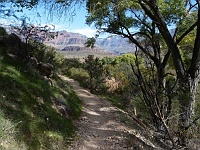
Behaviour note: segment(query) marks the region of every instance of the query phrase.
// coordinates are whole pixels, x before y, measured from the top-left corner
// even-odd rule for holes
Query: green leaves
[[[85,60],[85,68],[87,71],[90,77],[89,80],[89,88],[92,90],[99,90],[100,87],[103,79],[103,67],[99,60],[100,59],[96,57],[95,59],[94,55],[88,55],[88,56]]]
[[[94,48],[94,43],[95,45],[96,40],[93,36],[92,38],[88,38],[85,44],[86,47],[89,47]]]
[[[175,23],[176,23],[181,19],[186,16],[187,12],[186,13],[186,8],[185,1],[183,0],[158,0],[158,7],[160,10],[165,19],[168,24]]]
[[[139,8],[138,4],[132,1],[116,1],[104,0],[100,1],[96,0],[90,0],[88,1],[87,2],[87,7],[88,13],[86,21],[87,24],[90,25],[93,23],[94,23],[96,28],[98,29],[102,28],[107,29],[106,32],[110,32],[112,30],[119,30],[121,24],[129,28],[133,26],[134,21],[135,21],[133,17],[129,16],[126,14],[129,8],[130,9],[137,9]]]
[[[193,12],[189,14],[186,16],[185,16],[184,20],[181,21],[178,25],[178,35],[184,34],[183,33],[187,30],[188,30],[191,25],[192,27],[192,23],[193,25],[197,20],[197,11],[193,11]],[[193,34],[194,37],[195,31],[195,30],[194,30],[189,34]]]

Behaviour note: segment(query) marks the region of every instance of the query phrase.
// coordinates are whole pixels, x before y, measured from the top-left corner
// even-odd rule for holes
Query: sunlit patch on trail
[[[83,110],[84,112],[90,114],[91,115],[100,116],[100,114],[96,112],[84,107]]]

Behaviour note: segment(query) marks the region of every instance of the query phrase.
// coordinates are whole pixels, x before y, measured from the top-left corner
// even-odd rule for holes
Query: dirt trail
[[[134,131],[128,128],[125,124],[120,121],[120,117],[122,117],[118,108],[112,106],[108,101],[90,93],[89,91],[79,86],[78,82],[75,81],[66,77],[62,77],[66,80],[72,85],[75,91],[79,97],[82,101],[83,105],[83,113],[79,120],[75,123],[78,129],[77,134],[79,136],[78,140],[73,143],[69,148],[69,149],[74,150],[79,150],[77,149],[86,150],[94,150],[98,149],[103,150],[110,150],[108,149],[118,150],[135,149],[133,145],[129,143],[128,137],[133,136],[134,132]]]

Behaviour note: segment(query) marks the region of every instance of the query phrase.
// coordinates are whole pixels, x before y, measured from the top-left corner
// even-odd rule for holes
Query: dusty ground
[[[75,123],[78,129],[77,133],[78,137],[76,141],[68,149],[75,150],[79,149],[84,150],[97,150],[95,149],[107,150],[111,149],[116,150],[137,149],[139,148],[134,146],[134,143],[130,142],[130,136],[131,137],[136,140],[131,140],[132,141],[137,141],[137,133],[133,130],[126,126],[121,120],[123,115],[118,108],[112,106],[108,101],[90,93],[89,91],[79,86],[78,82],[75,81],[66,77],[63,78],[68,81],[73,87],[75,91],[82,101],[83,103],[83,113],[80,119]],[[139,147],[142,149],[142,146]]]

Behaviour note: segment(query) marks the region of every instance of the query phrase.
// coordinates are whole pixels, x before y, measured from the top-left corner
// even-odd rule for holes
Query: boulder
[[[34,57],[30,57],[28,60],[27,64],[27,68],[31,70],[36,69],[38,66],[38,60]]]
[[[47,77],[48,78],[52,76],[53,74],[53,65],[52,65],[48,63],[44,63],[40,62],[39,64],[38,62],[37,68],[41,74]]]
[[[21,41],[21,40],[16,34],[12,33],[11,34],[7,36],[7,45],[9,46],[11,54],[12,53],[13,54],[17,54],[20,49]]]
[[[53,103],[54,106],[57,111],[63,116],[68,117],[66,118],[71,118],[73,113],[73,112],[69,105],[68,105],[62,100],[58,98],[54,97],[52,97]]]
[[[7,33],[5,28],[1,27],[0,28],[0,36],[7,36]]]
[[[1,45],[0,51],[0,55],[7,55],[7,49],[6,36],[0,36],[0,47]]]
[[[26,48],[25,44],[21,42],[21,40],[16,34],[12,33],[11,34],[7,36],[7,41],[6,39],[7,45],[9,48],[9,53],[10,53],[17,56],[17,57],[22,58],[23,58],[23,59],[27,57],[29,53],[28,52],[26,49]]]
[[[7,38],[6,36],[0,36],[0,44],[3,45],[8,45],[6,44]]]

